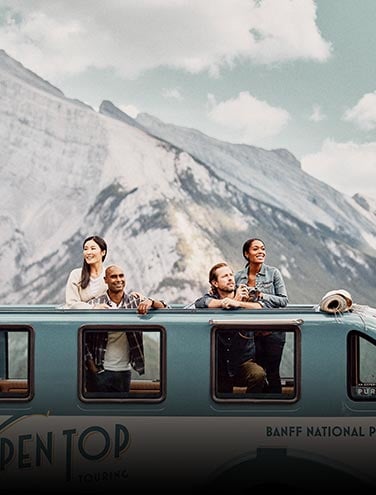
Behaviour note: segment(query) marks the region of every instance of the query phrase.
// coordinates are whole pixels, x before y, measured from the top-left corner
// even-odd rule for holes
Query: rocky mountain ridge
[[[251,146],[226,143],[207,136],[198,131],[167,124],[150,115],[142,114],[133,119],[107,100],[103,102],[98,112],[84,104],[68,98],[0,50],[0,144],[0,167],[2,179],[0,186],[0,226],[3,241],[0,256],[0,269],[7,274],[0,285],[2,303],[63,303],[64,287],[70,270],[81,265],[82,239],[94,233],[103,236],[109,244],[108,262],[122,263],[126,271],[128,287],[162,297],[171,303],[189,303],[208,288],[207,275],[212,264],[227,259],[236,271],[245,264],[241,252],[242,243],[249,237],[261,237],[267,245],[267,263],[278,266],[284,275],[291,303],[317,302],[326,291],[341,287],[348,289],[358,303],[375,305],[373,269],[376,255],[376,210],[358,195],[351,199],[305,173],[296,159],[288,150],[266,150]]]

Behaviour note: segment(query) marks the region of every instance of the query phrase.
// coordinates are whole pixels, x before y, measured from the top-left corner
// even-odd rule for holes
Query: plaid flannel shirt
[[[103,368],[104,357],[108,339],[108,332],[99,330],[94,332],[90,331],[85,333],[85,357],[86,361],[92,359],[99,369]],[[140,375],[144,373],[144,358],[143,335],[142,331],[126,331],[126,334],[129,346],[130,364]],[[137,296],[129,295],[124,293],[121,304],[116,307],[129,309],[133,308],[137,308],[140,302],[140,298]],[[94,304],[104,303],[110,306],[115,306],[106,293],[105,294],[96,298],[89,303]]]

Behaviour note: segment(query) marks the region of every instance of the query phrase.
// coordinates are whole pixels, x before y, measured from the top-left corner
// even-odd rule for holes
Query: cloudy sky
[[[358,192],[376,198],[376,6],[375,0],[163,0],[0,0],[0,48],[64,92],[67,97],[80,99],[97,109],[102,100],[109,100],[133,116],[140,112],[147,112],[166,122],[197,129],[221,140],[258,146],[268,149],[286,148],[298,158],[307,172],[349,195]]]

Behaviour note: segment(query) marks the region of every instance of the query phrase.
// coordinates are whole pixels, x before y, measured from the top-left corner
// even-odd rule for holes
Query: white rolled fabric
[[[328,313],[342,313],[348,311],[352,308],[352,299],[351,294],[347,291],[343,289],[338,289],[330,291],[324,295],[321,301],[319,306],[321,311]]]

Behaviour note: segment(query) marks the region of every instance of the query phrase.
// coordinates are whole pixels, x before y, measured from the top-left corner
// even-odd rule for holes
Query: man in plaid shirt
[[[87,371],[89,376],[87,385],[88,391],[105,392],[116,392],[125,393],[129,392],[131,379],[131,367],[141,375],[144,374],[144,360],[143,333],[139,331],[103,331],[99,330],[94,332],[87,332],[85,342]],[[126,279],[122,268],[114,264],[106,268],[104,280],[109,288],[106,293],[89,302],[94,308],[99,309],[135,308],[139,313],[144,314],[151,308],[155,309],[168,307],[163,301],[144,297],[138,293],[127,294],[124,290],[126,285]]]

